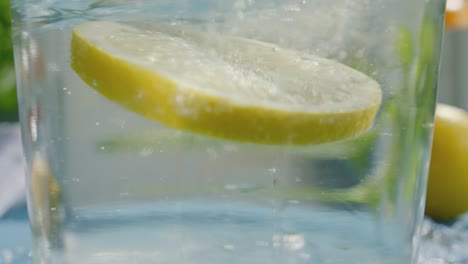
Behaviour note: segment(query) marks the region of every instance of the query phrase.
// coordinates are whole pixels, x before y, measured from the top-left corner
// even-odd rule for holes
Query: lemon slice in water
[[[375,81],[363,74],[337,62],[290,50],[271,44],[243,38],[204,33],[170,26],[124,24],[110,21],[97,21],[82,23],[74,28],[71,43],[71,63],[74,70],[86,83],[106,97],[141,115],[171,127],[210,136],[239,141],[268,144],[315,144],[341,140],[358,135],[371,126],[381,102],[381,89]]]

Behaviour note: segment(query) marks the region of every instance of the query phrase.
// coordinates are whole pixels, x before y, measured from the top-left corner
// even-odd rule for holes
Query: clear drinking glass
[[[422,219],[438,72],[441,35],[445,2],[441,0],[235,0],[46,0],[11,0],[19,101],[28,187],[28,204],[36,263],[414,263],[417,257],[419,227]],[[131,67],[123,74],[109,70],[117,64],[112,56],[102,65],[88,62],[98,57],[87,55],[88,63],[80,67],[82,46],[71,48],[73,28],[89,21],[101,25],[123,27],[122,35],[108,35],[109,28],[88,31],[87,39],[102,38],[103,43],[115,43],[132,56],[153,49],[160,49],[156,59],[147,56],[139,59],[158,64],[159,72],[174,67],[170,80],[190,80],[176,84],[178,89],[193,80],[219,87],[235,87],[229,100],[214,92],[210,106],[231,109],[202,124],[196,121],[186,126],[169,122],[174,116],[191,119],[192,112],[173,113],[159,112],[155,121],[143,110],[153,102],[157,109],[173,102],[162,96],[149,97],[135,84],[121,85],[121,80],[147,78]],[[322,129],[329,123],[325,111],[348,115],[349,110],[337,109],[336,102],[348,102],[355,107],[370,101],[378,107],[371,126],[358,128],[353,135],[339,136],[364,121],[354,116],[332,128]],[[358,85],[336,97],[320,98],[330,90],[322,87],[315,95],[315,85],[326,83],[345,88],[355,83],[342,75],[343,65],[356,69],[349,74],[376,80],[381,96],[373,98]],[[292,123],[301,126],[296,110],[314,108],[319,104],[317,115],[304,111],[304,118],[317,119],[319,125],[296,131]],[[283,103],[277,115],[267,111],[270,97]],[[154,82],[141,81],[138,85],[158,85],[163,82],[159,79]],[[261,91],[251,80],[269,84]],[[203,93],[194,93],[192,100],[199,104]],[[213,109],[207,106],[201,115],[211,117]],[[116,96],[135,90],[135,97]],[[101,85],[101,76],[114,85]],[[176,104],[185,99],[174,94]]]

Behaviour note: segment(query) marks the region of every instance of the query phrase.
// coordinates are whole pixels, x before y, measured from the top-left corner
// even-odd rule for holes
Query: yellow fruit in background
[[[436,220],[445,221],[454,219],[464,212],[468,211],[468,112],[453,106],[438,104],[436,112],[434,136],[427,192],[426,210],[426,214]]]

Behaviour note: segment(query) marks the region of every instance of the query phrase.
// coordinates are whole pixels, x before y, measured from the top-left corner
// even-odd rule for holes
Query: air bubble
[[[3,258],[4,263],[12,263],[14,255],[12,251],[7,249],[6,249],[1,252],[1,256],[0,260],[2,260]]]
[[[230,250],[231,251],[235,249],[234,245],[228,244],[224,245],[223,244],[223,248],[227,250]]]
[[[178,95],[177,95],[175,99],[176,103],[179,104],[184,104],[185,100],[184,96]]]
[[[154,150],[152,148],[148,147],[145,147],[140,151],[139,155],[143,157],[147,157],[151,155],[152,153],[153,155]]]
[[[206,149],[206,151],[210,157],[214,159],[218,157],[219,154],[218,153],[215,149],[211,148],[207,148],[209,149]]]
[[[268,173],[273,174],[277,172],[277,169],[274,167],[268,169]]]

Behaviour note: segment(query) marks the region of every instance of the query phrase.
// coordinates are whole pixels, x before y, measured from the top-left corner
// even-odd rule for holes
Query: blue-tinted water
[[[130,206],[126,208],[121,206],[110,206],[106,208],[84,208],[72,211],[72,216],[64,225],[63,249],[57,250],[52,263],[283,263],[409,263],[410,248],[397,242],[402,240],[396,226],[381,222],[368,213],[357,211],[336,211],[326,207],[302,205],[278,210],[236,202],[230,203],[180,201],[171,203],[160,203]]]

